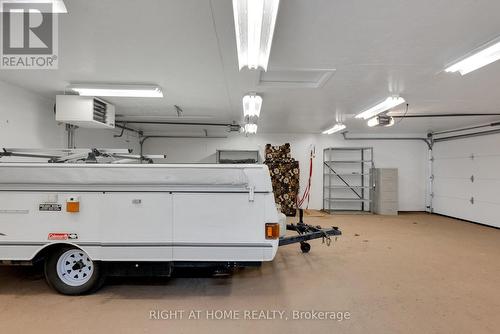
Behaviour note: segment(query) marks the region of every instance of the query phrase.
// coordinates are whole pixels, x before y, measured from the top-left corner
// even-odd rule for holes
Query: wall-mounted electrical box
[[[115,106],[96,97],[72,95],[56,95],[56,121],[70,124],[85,128],[115,128]]]

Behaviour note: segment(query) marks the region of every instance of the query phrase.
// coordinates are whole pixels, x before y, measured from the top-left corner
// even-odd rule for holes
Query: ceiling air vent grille
[[[106,123],[107,117],[107,104],[102,101],[99,100],[94,98],[93,101],[93,120],[102,123]]]
[[[84,128],[115,128],[115,107],[114,105],[95,97],[91,97],[74,95],[56,95],[56,121],[77,126]]]

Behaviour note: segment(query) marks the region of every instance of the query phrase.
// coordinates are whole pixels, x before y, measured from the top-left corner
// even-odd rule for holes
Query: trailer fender
[[[47,255],[54,251],[63,247],[75,247],[84,251],[88,254],[87,250],[82,247],[81,246],[74,243],[68,242],[53,242],[55,243],[50,243],[45,245],[38,250],[34,255],[32,258],[32,262],[35,263],[42,261],[47,257]]]

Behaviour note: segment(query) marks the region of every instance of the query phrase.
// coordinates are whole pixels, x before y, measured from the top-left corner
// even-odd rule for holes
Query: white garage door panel
[[[471,198],[471,194],[473,190],[473,186],[472,182],[468,179],[448,178],[436,178],[434,184],[435,191],[434,192],[435,196],[447,196],[455,198],[460,198],[469,200]]]
[[[483,178],[500,179],[500,155],[498,156],[485,156],[475,157],[473,162],[474,170],[474,178]]]
[[[434,183],[433,190],[434,194],[433,205],[434,212],[497,227],[500,227],[499,219],[500,205],[500,135],[486,136],[436,143],[433,150],[434,160]],[[470,180],[472,175],[475,181]],[[472,197],[474,204],[470,201]]]
[[[490,215],[491,212],[500,212],[500,204],[496,203],[479,201],[475,201],[473,208],[474,217],[467,220],[477,221],[490,226],[500,227],[500,215]]]
[[[435,196],[434,201],[434,212],[454,217],[458,217],[464,219],[470,220],[469,218],[471,214],[471,205],[469,201],[470,200],[453,197],[443,196]]]
[[[499,202],[500,196],[500,180],[496,179],[475,179],[473,185],[472,189],[474,198],[481,201],[495,202]]]
[[[473,161],[469,158],[464,157],[459,159],[439,159],[435,158],[434,165],[434,173],[435,177],[460,178],[469,178],[473,169]]]

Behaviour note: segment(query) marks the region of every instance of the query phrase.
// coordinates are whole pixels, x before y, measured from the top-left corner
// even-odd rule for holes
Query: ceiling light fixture
[[[366,110],[355,116],[357,118],[369,119],[381,113],[389,110],[401,104],[405,103],[405,99],[395,96],[393,97],[389,97],[384,101]]]
[[[257,124],[250,123],[246,123],[244,127],[244,130],[246,134],[256,134],[257,132],[258,127]]]
[[[346,127],[347,126],[341,123],[337,123],[331,128],[322,132],[324,134],[325,134],[329,135],[340,131],[345,129]]]
[[[446,68],[445,71],[451,73],[455,72],[459,72],[462,76],[480,68],[490,64],[500,59],[500,37],[494,40],[471,52],[463,59]]]
[[[262,101],[263,101],[261,96],[254,94],[250,94],[252,95],[245,95],[243,98],[243,105],[244,117],[259,117],[262,105]]]
[[[386,115],[379,115],[368,120],[367,125],[370,127],[380,126],[389,127],[394,125],[395,123],[395,121],[393,117]]]
[[[45,12],[55,14],[63,14],[67,13],[67,9],[63,1],[64,0],[17,0],[15,1],[1,1],[0,12],[5,12],[4,7],[3,5],[6,3],[10,3],[14,2],[18,4],[51,4],[53,8],[47,9],[41,8],[35,8],[41,11],[39,12]]]
[[[276,20],[279,4],[279,0],[233,0],[233,9],[238,57],[239,67],[240,70],[246,66],[250,69],[255,69],[262,68],[265,72],[267,70]]]
[[[159,86],[143,85],[97,85],[75,84],[67,87],[68,90],[74,91],[78,93],[82,96],[114,97],[145,97],[158,98],[163,97],[163,92]]]

